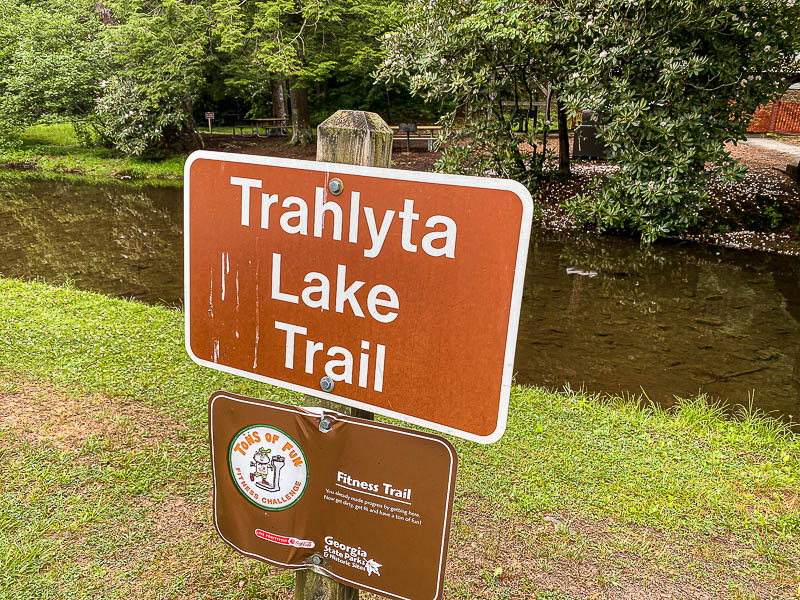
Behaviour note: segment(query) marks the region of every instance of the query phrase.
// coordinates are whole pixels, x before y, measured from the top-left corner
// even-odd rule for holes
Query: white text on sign
[[[260,228],[270,229],[272,207],[280,202],[281,212],[278,223],[283,232],[292,235],[309,235],[309,223],[313,223],[313,237],[322,238],[327,214],[332,217],[332,239],[341,241],[344,227],[344,209],[335,199],[327,199],[324,188],[316,186],[313,207],[313,218],[309,218],[309,203],[299,196],[286,196],[281,203],[278,194],[261,193],[260,214]],[[414,223],[420,220],[420,214],[414,212],[414,199],[404,199],[404,209],[398,212],[390,209],[385,210],[379,225],[374,209],[369,206],[361,206],[360,192],[352,191],[348,213],[348,242],[357,244],[362,212],[369,232],[370,246],[364,248],[364,256],[370,258],[378,257],[394,221],[395,214],[401,222],[401,245],[403,250],[414,253],[418,251],[418,244],[414,242]],[[455,220],[443,215],[432,215],[425,220],[425,228],[430,230],[423,235],[419,244],[427,255],[434,257],[443,256],[451,259],[455,257],[457,229]],[[241,225],[251,227],[251,197],[253,189],[262,189],[262,180],[237,177],[230,177],[231,185],[241,186]]]
[[[363,257],[378,258],[392,227],[400,227],[400,239],[402,250],[415,254],[420,247],[427,256],[455,259],[457,226],[453,219],[444,215],[430,215],[424,221],[425,232],[420,237],[414,226],[422,217],[415,209],[414,199],[404,199],[402,210],[385,209],[379,218],[372,206],[362,205],[360,191],[351,191],[348,207],[343,207],[321,187],[316,187],[313,204],[298,196],[287,196],[281,201],[278,194],[261,193],[254,191],[263,189],[263,180],[232,176],[229,183],[240,188],[241,227],[257,226],[266,230],[278,228],[288,235],[311,235],[322,239],[326,223],[330,225],[330,238],[340,242],[346,229],[348,243],[358,244],[362,216],[369,235],[368,244],[363,247]],[[309,271],[303,277],[303,285],[288,281],[281,272],[282,256],[278,253],[272,253],[271,300],[296,304],[302,303],[309,308],[351,314],[360,318],[370,317],[380,323],[391,323],[399,316],[400,301],[396,290],[382,282],[366,288],[366,282],[357,279],[347,280],[347,265],[338,264],[335,275]],[[328,358],[320,371],[333,380],[366,388],[371,384],[373,391],[382,392],[387,351],[384,344],[374,344],[374,356],[371,355],[372,342],[363,339],[356,352],[339,345],[328,345],[310,338],[307,327],[275,320],[274,328],[284,333],[285,345],[284,367],[291,370],[302,369],[308,374],[318,374],[318,354]],[[358,366],[355,365],[354,354],[358,354]]]

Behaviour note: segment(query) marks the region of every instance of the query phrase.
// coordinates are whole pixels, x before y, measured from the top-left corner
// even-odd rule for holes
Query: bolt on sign
[[[214,522],[221,537],[239,552],[286,569],[311,569],[345,584],[394,598],[420,600],[441,599],[458,458],[452,445],[440,436],[319,410],[314,411],[216,391],[208,402],[214,489]]]
[[[496,441],[505,431],[521,298],[533,205],[526,188],[512,181],[200,151],[190,155],[185,168],[185,273],[186,347],[196,363],[485,443]]]

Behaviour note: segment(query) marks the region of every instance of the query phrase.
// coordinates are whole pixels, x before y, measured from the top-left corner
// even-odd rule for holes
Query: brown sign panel
[[[532,211],[531,197],[521,184],[509,181],[200,151],[191,155],[185,166],[185,271],[186,349],[199,364],[266,382],[485,443],[499,440],[505,428]]]
[[[354,587],[395,598],[421,600],[441,598],[458,457],[451,444],[437,435],[401,428],[316,409],[318,412],[217,391],[209,401],[209,420],[214,488],[214,521],[221,537],[241,553],[287,569],[311,569]]]

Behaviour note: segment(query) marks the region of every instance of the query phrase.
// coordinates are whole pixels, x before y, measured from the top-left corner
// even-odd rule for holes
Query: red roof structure
[[[761,106],[755,112],[747,129],[748,133],[800,134],[800,89],[796,89],[796,83],[778,100],[772,103]]]

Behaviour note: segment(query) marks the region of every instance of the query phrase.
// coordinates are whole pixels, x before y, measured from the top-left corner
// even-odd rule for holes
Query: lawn
[[[94,178],[139,179],[154,179],[172,181],[177,185],[182,185],[184,154],[156,159],[125,157],[111,150],[96,146],[86,146],[80,145],[72,124],[54,124],[29,127],[22,135],[22,146],[14,149],[0,149],[0,164],[4,164],[56,173],[78,175]]]
[[[0,279],[0,570],[0,598],[188,598],[291,599],[294,576],[237,555],[218,539],[211,522],[210,475],[206,409],[208,394],[219,388],[290,403],[302,402],[301,396],[195,366],[184,354],[182,312],[60,287]],[[514,387],[507,435],[489,447],[454,439],[460,461],[445,597],[455,599],[703,598],[760,599],[800,598],[800,440],[779,423],[743,409],[735,420],[702,398],[681,401],[677,409],[665,411],[626,400]]]

